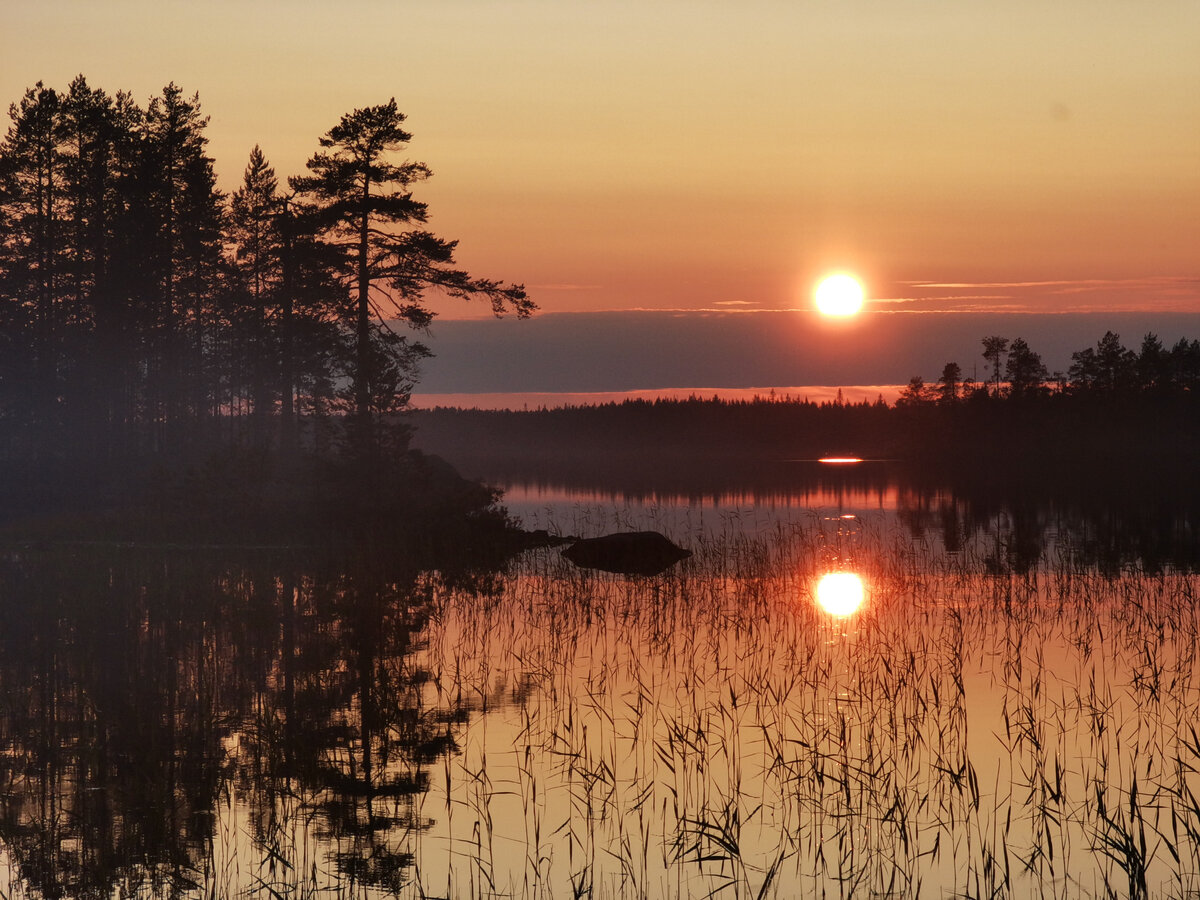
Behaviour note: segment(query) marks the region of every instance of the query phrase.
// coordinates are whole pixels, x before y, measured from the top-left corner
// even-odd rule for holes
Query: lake
[[[307,549],[74,545],[13,545],[0,552],[0,888],[7,897],[147,896],[378,897],[1192,897],[1200,890],[1200,628],[1195,523],[1189,502],[1136,502],[943,487],[874,463],[835,469],[811,461],[692,488],[491,473],[526,526],[583,538],[621,530],[659,530],[693,554],[656,577],[577,568],[554,547],[531,548],[499,572],[464,564],[431,571],[396,560],[337,558]]]

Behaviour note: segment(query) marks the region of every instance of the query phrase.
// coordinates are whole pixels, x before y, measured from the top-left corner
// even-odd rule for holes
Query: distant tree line
[[[892,432],[888,424],[894,410],[881,398],[874,402],[813,401],[790,397],[763,397],[741,400],[694,396],[682,399],[628,399],[620,402],[518,411],[461,409],[413,410],[410,415],[416,425],[415,441],[421,448],[442,455],[471,475],[509,464],[519,466],[529,461],[544,466],[586,467],[590,470],[626,467],[630,461],[650,461],[652,469],[666,460],[675,468],[687,461],[705,465],[742,457],[814,456],[847,453],[865,447],[882,454]]]
[[[1050,373],[1040,357],[1023,338],[1010,339],[995,335],[982,338],[982,355],[992,368],[992,376],[987,384],[965,380],[958,362],[947,362],[936,384],[927,384],[922,376],[913,376],[897,400],[897,406],[910,407],[933,403],[950,404],[977,397],[1004,398],[1024,402],[1053,394],[1114,401],[1133,396],[1158,399],[1192,397],[1200,393],[1200,340],[1181,338],[1168,350],[1156,334],[1147,333],[1137,353],[1123,346],[1118,335],[1109,330],[1094,346],[1073,353],[1068,373]]]
[[[199,100],[171,83],[142,107],[127,93],[93,89],[81,75],[63,93],[39,83],[9,108],[12,124],[0,144],[0,460],[173,460],[218,446],[241,445],[271,450],[341,446],[371,453],[386,444],[382,422],[405,403],[426,348],[395,326],[426,327],[433,317],[423,298],[429,290],[489,301],[494,311],[527,315],[534,307],[521,286],[474,278],[454,265],[455,244],[426,230],[427,208],[411,191],[432,173],[423,163],[395,161],[410,137],[394,100],[348,113],[321,138],[305,174],[282,183],[260,149],[252,149],[240,186],[231,195],[218,191]]]
[[[993,479],[999,466],[1061,464],[1083,473],[1092,465],[1153,459],[1159,467],[1193,463],[1200,447],[1200,341],[1181,339],[1169,350],[1152,334],[1145,337],[1138,353],[1123,348],[1117,335],[1108,331],[1094,347],[1075,352],[1068,374],[1051,373],[1025,339],[988,336],[982,339],[982,353],[992,372],[985,382],[964,379],[959,363],[947,362],[936,384],[915,376],[895,401],[820,401],[774,396],[729,401],[716,398],[659,399],[517,412],[443,409],[414,411],[418,444],[477,475],[509,469],[512,475],[526,474],[530,466],[566,478],[575,471],[622,473],[634,466],[648,485],[686,470],[701,475],[706,467],[848,455],[903,460],[941,472],[975,470]]]

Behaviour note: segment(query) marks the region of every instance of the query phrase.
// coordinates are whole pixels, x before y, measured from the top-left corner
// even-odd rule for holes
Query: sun
[[[817,308],[823,315],[835,317],[847,317],[858,313],[863,306],[864,291],[860,282],[852,276],[844,274],[837,274],[824,278],[816,288],[815,297]]]
[[[855,613],[863,604],[865,598],[862,580],[857,574],[846,572],[838,572],[825,574],[819,581],[816,588],[816,598],[819,606],[827,613],[835,617],[846,617]]]

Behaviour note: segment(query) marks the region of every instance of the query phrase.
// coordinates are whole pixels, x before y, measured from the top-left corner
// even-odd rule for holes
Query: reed
[[[870,587],[870,606],[851,621],[834,621],[814,607],[811,582],[831,562],[828,524],[815,520],[751,539],[738,531],[696,538],[694,558],[660,579],[633,579],[569,569],[547,550],[533,555],[477,629],[490,637],[475,647],[456,640],[454,666],[532,680],[518,700],[464,725],[473,734],[486,716],[519,721],[517,755],[525,826],[517,830],[493,818],[486,825],[526,847],[495,890],[519,895],[628,896],[918,896],[929,889],[951,896],[1146,896],[1165,889],[1181,894],[1193,889],[1200,871],[1195,739],[1188,713],[1200,687],[1192,667],[1197,620],[1182,601],[1195,593],[1194,577],[1183,573],[1103,575],[1061,553],[1020,574],[1003,571],[996,548],[974,543],[951,555],[927,540],[912,541],[869,522],[857,538],[855,557]],[[466,596],[444,598],[447,615],[433,627],[481,613]]]
[[[194,878],[201,894],[267,897],[622,898],[1195,897],[1200,887],[1200,624],[1196,574],[1178,571],[1100,571],[1064,541],[1031,565],[1015,568],[1001,528],[965,539],[953,551],[882,516],[850,522],[816,516],[749,532],[736,520],[695,523],[696,532],[673,535],[695,555],[660,577],[628,577],[574,568],[553,549],[532,550],[484,590],[431,575],[407,587],[385,586],[380,616],[361,620],[379,653],[361,656],[357,675],[340,665],[294,679],[283,649],[222,745],[228,786],[214,810],[213,846]],[[326,781],[313,780],[284,750],[296,725],[285,699],[335,693],[341,702],[319,733],[332,736],[318,761]],[[842,619],[821,611],[814,594],[817,577],[830,569],[854,570],[866,583],[867,605]],[[647,525],[629,514],[582,510],[561,531]],[[289,601],[302,616],[319,606],[314,582],[300,582]],[[216,676],[204,669],[195,696],[208,704]],[[0,886],[7,896],[26,896],[12,875]],[[321,638],[334,646],[350,626],[341,623]],[[10,782],[30,775],[10,765]],[[23,863],[4,856],[0,872]]]

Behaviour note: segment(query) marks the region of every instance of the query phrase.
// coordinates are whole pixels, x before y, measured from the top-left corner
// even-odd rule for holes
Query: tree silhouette
[[[1142,389],[1155,393],[1165,393],[1171,388],[1171,356],[1157,336],[1148,332],[1144,337],[1135,365],[1137,374],[1137,380]]]
[[[215,186],[214,160],[207,155],[206,118],[201,115],[198,94],[186,99],[181,89],[172,82],[147,107],[142,144],[141,190],[137,194],[149,269],[140,311],[146,317],[141,324],[152,333],[155,351],[149,361],[146,395],[155,444],[173,451],[191,439],[200,418],[215,411],[210,392],[205,391],[205,334],[214,324],[207,314],[218,281],[221,253],[222,196]]]
[[[962,381],[962,374],[961,367],[955,362],[947,362],[944,367],[938,383],[939,400],[945,404],[952,404],[958,400]]]
[[[392,331],[388,320],[401,320],[418,329],[428,326],[434,316],[422,300],[427,289],[435,288],[458,297],[486,296],[498,316],[508,308],[525,317],[535,308],[521,286],[474,278],[453,267],[456,242],[443,240],[422,228],[427,219],[427,205],[412,198],[411,187],[432,175],[425,163],[390,160],[412,137],[402,126],[405,119],[393,98],[384,104],[351,111],[319,141],[322,149],[306,163],[311,175],[291,179],[291,185],[308,204],[307,216],[315,231],[343,250],[342,276],[354,289],[352,317],[355,349],[352,377],[352,409],[360,427],[367,430],[372,412],[389,412],[415,376],[415,364],[426,352],[423,346]]]
[[[391,159],[409,139],[395,101],[349,113],[321,141],[323,149],[309,163],[310,175],[293,181],[299,194],[285,194],[260,147],[253,150],[239,189],[227,199],[217,190],[199,98],[170,83],[143,108],[122,92],[110,97],[79,76],[65,94],[39,83],[10,108],[11,126],[0,142],[0,422],[0,455],[34,464],[47,484],[79,462],[142,473],[150,458],[178,468],[241,442],[249,427],[255,447],[270,451],[276,436],[286,450],[334,448],[339,427],[330,413],[342,408],[362,420],[403,407],[425,348],[393,328],[398,320],[423,329],[433,318],[423,299],[427,290],[488,299],[494,312],[526,316],[535,308],[521,287],[473,277],[454,266],[455,245],[426,231],[427,207],[412,197],[411,186],[430,175],[426,165]]]
[[[1010,396],[1014,398],[1026,398],[1034,396],[1041,391],[1045,382],[1049,377],[1049,373],[1039,354],[1032,350],[1023,338],[1015,338],[1011,344],[1005,370],[1009,385]]]
[[[63,309],[58,292],[63,269],[63,233],[69,218],[64,189],[66,160],[61,150],[61,99],[58,93],[40,82],[9,109],[13,121],[0,154],[0,199],[4,207],[4,295],[13,299],[6,304],[5,325],[10,334],[24,335],[25,340],[16,340],[6,379],[13,387],[7,399],[10,414],[30,427],[35,455],[41,455],[52,441],[51,429],[60,411],[54,399],[59,395],[59,384]]]
[[[989,336],[982,339],[983,349],[983,356],[993,367],[993,373],[994,393],[998,395],[1000,388],[1000,375],[1002,359],[1009,345],[1008,339],[1000,336]]]
[[[1069,373],[1073,389],[1108,394],[1132,387],[1135,378],[1137,357],[1120,343],[1119,335],[1108,330],[1094,348],[1089,348],[1072,354],[1072,363]]]
[[[926,384],[923,377],[919,375],[914,375],[901,393],[897,401],[897,407],[914,407],[927,405],[934,400],[934,390]]]
[[[267,433],[266,420],[275,407],[274,389],[278,383],[279,346],[270,329],[271,320],[278,317],[276,313],[282,281],[282,243],[276,223],[276,212],[280,202],[275,171],[267,162],[260,147],[256,145],[251,152],[241,186],[230,198],[226,241],[234,243],[231,264],[233,278],[230,309],[231,329],[235,339],[234,355],[248,367],[249,391],[256,442],[262,443]]]
[[[134,221],[129,207],[139,176],[138,155],[143,114],[126,92],[112,96],[90,87],[81,75],[72,82],[61,110],[67,193],[70,210],[69,289],[64,298],[73,311],[68,319],[72,364],[63,390],[73,429],[100,459],[110,460],[126,452],[129,424],[133,419],[132,398],[136,395],[138,346],[132,327],[134,274],[142,264],[145,246],[133,234]]]
[[[1186,338],[1181,338],[1172,348],[1170,352],[1170,367],[1172,384],[1177,392],[1194,391],[1200,390],[1200,340],[1193,339],[1189,342]]]

